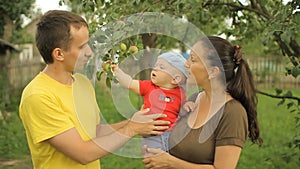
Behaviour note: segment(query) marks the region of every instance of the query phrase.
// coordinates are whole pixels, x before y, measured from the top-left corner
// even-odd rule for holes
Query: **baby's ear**
[[[179,74],[175,74],[174,79],[173,77],[172,83],[176,85],[180,84],[182,81],[183,80],[181,75]]]

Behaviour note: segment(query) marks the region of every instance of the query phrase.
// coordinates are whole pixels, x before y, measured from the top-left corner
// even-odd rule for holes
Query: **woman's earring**
[[[214,73],[212,69],[208,74],[208,78],[210,81],[213,77],[214,79]]]
[[[218,67],[214,67],[213,70],[212,68],[208,74],[208,79],[210,80],[216,77],[219,72],[219,68]]]

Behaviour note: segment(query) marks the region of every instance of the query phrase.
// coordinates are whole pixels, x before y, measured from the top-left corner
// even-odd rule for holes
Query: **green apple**
[[[125,43],[121,43],[120,46],[122,51],[126,51],[127,49],[127,47]]]
[[[129,51],[130,53],[134,54],[138,52],[138,48],[135,46],[130,46]]]
[[[111,67],[111,64],[107,62],[106,62],[102,64],[102,67],[104,71],[109,71]]]

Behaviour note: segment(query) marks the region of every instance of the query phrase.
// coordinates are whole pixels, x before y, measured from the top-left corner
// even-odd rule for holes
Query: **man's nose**
[[[85,53],[85,56],[90,57],[92,56],[93,52],[91,48],[89,47],[91,46],[88,46]]]

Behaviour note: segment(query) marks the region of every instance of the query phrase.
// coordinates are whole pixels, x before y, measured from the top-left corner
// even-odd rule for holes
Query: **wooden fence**
[[[255,81],[257,84],[258,88],[300,88],[300,77],[295,79],[294,77],[285,75],[285,67],[289,64],[288,60],[283,59],[271,58],[252,58],[247,60],[252,71],[254,76]],[[7,66],[8,70],[7,69],[9,79],[9,83],[12,89],[17,91],[21,89],[36,75],[42,70],[45,65],[39,60],[35,61],[25,61],[14,60]]]
[[[42,70],[45,65],[38,59],[35,61],[31,60],[27,61],[20,61],[19,59],[15,59],[14,61],[13,59],[7,67],[7,73],[9,82],[10,90],[13,92],[20,92],[33,78],[35,76]]]
[[[295,78],[290,75],[286,76],[286,67],[290,64],[291,64],[287,58],[275,58],[277,57],[269,58],[260,58],[255,58],[247,59],[247,60],[251,69],[253,73],[254,79],[259,89],[260,88],[282,88],[287,89],[292,88],[290,89],[299,88],[300,86],[300,77]]]

